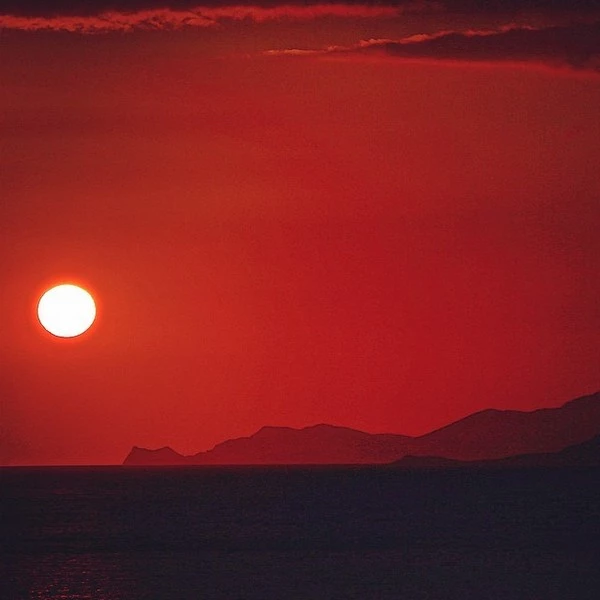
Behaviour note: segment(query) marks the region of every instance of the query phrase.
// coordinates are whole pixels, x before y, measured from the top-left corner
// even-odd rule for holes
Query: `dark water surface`
[[[599,469],[567,470],[560,469],[495,472],[439,471],[405,472],[388,468],[113,468],[9,468],[0,470],[2,558],[0,599],[126,600],[149,599],[446,599],[559,600],[600,598],[600,473]]]

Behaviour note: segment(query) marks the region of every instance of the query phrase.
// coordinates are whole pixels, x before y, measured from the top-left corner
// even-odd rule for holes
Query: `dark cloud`
[[[443,4],[439,1],[419,0],[393,0],[378,2],[359,0],[241,0],[54,0],[50,1],[38,0],[3,0],[0,10],[0,14],[8,14],[18,16],[41,17],[72,16],[91,16],[103,13],[128,13],[169,9],[176,11],[192,10],[199,7],[216,9],[230,7],[257,7],[265,9],[271,9],[284,6],[295,6],[308,7],[318,5],[331,5],[335,4],[353,6],[387,7],[403,9],[407,8],[435,6]]]
[[[541,29],[530,27],[505,26],[498,30],[451,32],[445,31],[434,34],[414,35],[398,40],[386,40],[376,39],[363,41],[351,48],[338,46],[320,50],[304,50],[290,49],[270,51],[269,55],[322,55],[326,54],[349,55],[385,55],[410,60],[420,59],[441,61],[534,63],[600,71],[600,22],[549,27]]]
[[[320,0],[55,0],[3,0],[0,10],[0,28],[29,31],[45,30],[84,33],[96,33],[119,31],[178,29],[188,27],[210,27],[229,20],[259,22],[278,20],[308,20],[326,17],[358,19],[394,18],[413,13],[459,15],[462,22],[476,22],[481,18],[491,18],[493,22],[502,23],[517,22],[531,25],[570,23],[592,18],[600,18],[600,0],[578,0],[576,5],[564,0]]]
[[[199,3],[179,1],[159,3],[149,0],[140,0],[126,4],[122,2],[99,2],[82,5],[78,2],[49,5],[34,3],[5,8],[0,14],[0,28],[28,31],[67,31],[81,33],[95,33],[118,31],[177,29],[187,27],[211,27],[221,22],[243,20],[258,23],[277,20],[311,20],[325,17],[359,19],[393,18],[403,14],[436,12],[441,9],[438,0],[408,0],[395,4],[385,3],[357,2],[353,0],[346,2],[281,2],[255,3],[242,1],[218,2],[211,0]]]
[[[286,5],[305,6],[329,4],[384,6],[403,8],[420,4],[425,6],[438,5],[445,11],[451,13],[480,14],[513,14],[526,12],[547,13],[580,13],[600,10],[600,0],[520,0],[436,0],[435,2],[407,0],[347,0],[343,2],[331,0],[147,0],[3,0],[0,7],[0,14],[8,14],[18,16],[45,17],[56,16],[89,16],[107,12],[119,12],[126,13],[147,10],[158,10],[162,9],[185,10],[199,6],[217,8],[229,6],[256,6],[267,8]]]
[[[528,61],[553,64],[566,64],[575,68],[587,68],[598,69],[600,56],[600,22],[590,24],[582,23],[566,26],[549,27],[544,29],[520,28],[508,28],[499,32],[475,32],[445,33],[438,36],[423,36],[396,42],[390,42],[378,45],[375,49],[394,56],[410,58],[431,58],[444,60],[477,61],[498,61],[519,62]],[[375,46],[368,46],[362,49],[367,52]]]
[[[112,9],[86,14],[71,13],[38,15],[34,14],[0,14],[0,28],[25,31],[64,31],[82,33],[98,33],[114,31],[155,30],[170,30],[193,27],[211,27],[225,21],[249,21],[259,23],[278,20],[288,20],[303,21],[326,17],[364,19],[386,18],[395,17],[403,13],[436,10],[436,3],[419,1],[398,6],[382,4],[336,3],[302,4],[286,4],[267,6],[252,4],[231,4],[157,8],[148,7],[127,11]]]
[[[600,13],[600,0],[578,0],[576,5],[565,0],[344,0],[185,0],[3,0],[0,10],[0,29],[27,31],[63,31],[81,33],[101,33],[114,31],[165,30],[212,27],[228,21],[244,21],[258,23],[281,20],[307,21],[322,18],[387,20],[402,23],[399,16],[414,13],[433,14],[428,32],[444,27],[436,16],[462,14],[465,18],[448,20],[448,30],[396,39],[372,40],[349,47],[332,47],[324,50],[304,49],[273,50],[268,54],[313,54],[350,53],[371,54],[380,53],[401,58],[470,61],[523,61],[570,65],[579,68],[597,69]],[[481,22],[494,27],[481,31]],[[483,22],[478,18],[493,16]]]

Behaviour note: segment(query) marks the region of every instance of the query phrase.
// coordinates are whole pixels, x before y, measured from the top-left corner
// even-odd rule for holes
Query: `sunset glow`
[[[0,461],[9,465],[119,463],[132,446],[173,449],[185,455],[207,451],[224,440],[250,436],[266,425],[302,429],[323,423],[368,432],[421,436],[482,409],[527,411],[554,407],[600,389],[600,177],[600,18],[596,0],[502,0],[267,0],[5,0],[0,8],[2,153],[0,176],[0,322],[0,410],[7,433],[0,437]],[[80,281],[96,297],[100,321],[72,343],[54,339],[42,329],[34,311],[43,285]],[[94,320],[90,309],[74,324],[71,310],[45,326],[57,336],[82,334]]]

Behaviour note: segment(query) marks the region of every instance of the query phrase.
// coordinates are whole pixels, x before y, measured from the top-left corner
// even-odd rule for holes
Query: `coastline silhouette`
[[[366,464],[396,464],[402,466],[512,465],[559,464],[597,464],[600,429],[600,392],[569,401],[558,408],[546,408],[529,411],[487,409],[470,415],[424,435],[416,437],[397,434],[372,434],[344,427],[322,424],[297,429],[286,427],[264,427],[249,437],[226,440],[207,451],[185,456],[168,447],[152,450],[134,446],[122,464],[129,466],[206,465]]]

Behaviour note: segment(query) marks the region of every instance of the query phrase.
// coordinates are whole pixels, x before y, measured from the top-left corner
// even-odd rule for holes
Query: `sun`
[[[96,306],[91,294],[82,288],[71,284],[62,284],[47,290],[40,298],[37,309],[38,318],[42,326],[54,336],[66,338],[79,336],[90,328],[96,318]]]

